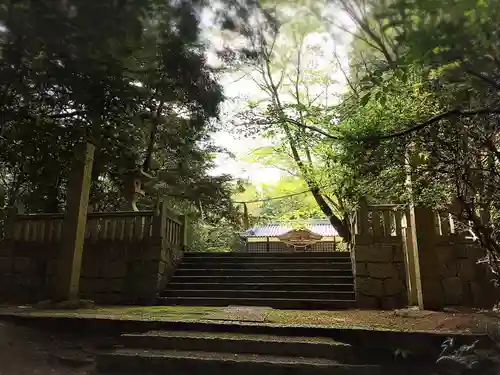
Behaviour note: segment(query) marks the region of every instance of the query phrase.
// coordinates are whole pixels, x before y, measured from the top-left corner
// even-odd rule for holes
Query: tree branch
[[[338,140],[342,140],[344,138],[332,135],[314,126],[308,125],[300,122],[291,118],[286,117],[281,120],[283,120],[292,125],[294,125],[298,127],[303,129],[307,129],[322,135],[330,139]]]
[[[481,108],[473,110],[466,110],[454,109],[441,113],[430,118],[425,121],[407,129],[398,132],[357,138],[357,140],[363,141],[364,140],[374,140],[378,139],[380,140],[396,138],[421,130],[439,121],[451,116],[456,116],[471,117],[477,115],[500,114],[500,108],[491,108]],[[336,136],[328,133],[314,126],[307,125],[290,118],[284,118],[285,121],[292,125],[313,131],[330,139],[339,140],[347,139],[347,137]]]
[[[347,83],[357,98],[358,97],[359,97],[358,91],[357,91],[347,73],[342,66],[340,59],[338,56],[337,52],[335,50],[334,55],[339,68],[341,71]]]
[[[483,73],[476,72],[470,69],[467,69],[466,72],[467,73],[483,81],[497,89],[500,90],[500,83],[499,83],[495,81],[491,78],[482,74]]]
[[[75,112],[65,113],[61,113],[47,116],[48,118],[55,119],[59,119],[68,118],[76,116],[80,116],[86,114],[86,112],[84,111],[73,111]]]
[[[480,108],[473,110],[467,110],[453,109],[442,113],[432,117],[427,120],[408,129],[398,132],[390,134],[376,136],[374,137],[367,137],[367,139],[373,138],[382,139],[388,139],[395,138],[409,134],[420,130],[441,120],[451,116],[456,116],[471,117],[477,115],[496,114],[500,114],[500,108]]]

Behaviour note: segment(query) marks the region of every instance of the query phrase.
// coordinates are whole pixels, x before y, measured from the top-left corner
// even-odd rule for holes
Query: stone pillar
[[[420,276],[419,281],[417,276],[417,286],[419,282],[421,286],[421,296],[418,302],[420,308],[428,310],[439,310],[444,307],[444,303],[439,276],[439,261],[436,244],[436,215],[431,209],[422,207],[415,207],[415,223],[417,243],[417,254]]]
[[[356,234],[361,236],[365,236],[369,234],[369,233],[370,224],[368,220],[369,215],[368,211],[368,207],[365,199],[361,199],[360,206],[357,212],[357,221],[356,219],[357,229]]]
[[[145,305],[151,305],[155,304],[158,293],[164,284],[164,276],[167,271],[167,267],[169,258],[166,234],[167,218],[167,214],[168,210],[164,202],[160,201],[154,216],[152,224],[152,237],[146,248],[143,252],[135,254],[133,258],[129,259],[129,266],[127,271],[125,292],[124,293],[126,302],[131,303]]]
[[[67,204],[63,227],[63,237],[59,256],[56,276],[55,295],[55,299],[60,301],[77,299],[79,292],[79,286],[84,240],[87,218],[87,214],[93,162],[94,158],[95,146],[91,143],[87,142],[81,155],[78,155],[74,168],[71,172],[68,186]]]
[[[423,308],[422,289],[420,274],[420,265],[418,255],[418,248],[415,221],[415,210],[412,203],[406,213],[406,228],[403,239],[403,249],[405,258],[406,278],[408,294],[408,304],[412,306],[416,305]]]
[[[409,285],[409,305],[417,304],[420,309],[440,309],[442,302],[439,279],[437,277],[437,257],[435,243],[436,237],[435,218],[435,214],[429,209],[421,207],[415,207],[412,201],[407,214],[406,247],[406,252],[405,256],[407,284]],[[406,184],[407,191],[412,195],[413,183],[415,176],[414,166],[427,163],[418,153],[412,145],[407,149],[405,158]]]

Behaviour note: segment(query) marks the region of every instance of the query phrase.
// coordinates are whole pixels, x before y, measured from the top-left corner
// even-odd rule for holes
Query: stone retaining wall
[[[447,237],[439,237],[436,246],[438,270],[436,269],[440,282],[436,287],[440,290],[443,306],[450,306],[490,307],[500,299],[499,290],[495,288],[493,282],[494,276],[487,264],[478,264],[478,260],[485,256],[485,251],[476,244],[456,236],[451,236]]]
[[[128,304],[132,303],[151,304],[155,302],[157,294],[165,284],[183,253],[179,246],[161,249],[161,243],[152,241],[132,242],[120,242],[115,240],[86,243],[84,248],[80,284],[80,298],[89,299],[101,304]],[[56,243],[52,244],[40,244],[27,242],[5,241],[0,244],[0,301],[11,303],[31,303],[49,299],[52,293],[56,279],[57,257],[60,245]]]
[[[0,300],[3,302],[11,302],[26,303],[35,300],[39,301],[45,299],[48,292],[47,265],[47,260],[54,250],[51,246],[42,247],[38,247],[35,252],[31,246],[26,246],[5,240],[0,243]]]
[[[403,307],[407,305],[407,298],[405,270],[405,266],[401,241],[401,237],[385,237],[376,241],[370,236],[356,236],[356,240],[355,247],[352,253],[355,277],[355,283],[357,303],[359,308],[374,309],[393,309]]]
[[[457,236],[438,236],[434,245],[436,262],[432,264],[433,269],[424,273],[421,269],[422,275],[431,273],[433,277],[433,293],[439,301],[440,308],[455,306],[490,308],[500,300],[500,289],[494,286],[494,276],[487,264],[478,264],[478,260],[484,257],[485,253],[477,244]],[[401,237],[387,237],[375,240],[372,236],[357,236],[353,255],[356,295],[358,307],[373,309],[392,309],[407,306],[407,287],[404,257]],[[421,267],[428,267],[430,266],[422,262]]]
[[[79,298],[89,299],[101,304],[154,304],[158,295],[172,274],[183,253],[183,249],[187,243],[187,222],[185,217],[176,215],[169,211],[165,203],[161,201],[156,210],[111,212],[105,213],[94,212],[88,213],[81,263]],[[28,303],[46,300],[57,295],[56,290],[58,280],[67,280],[67,275],[58,275],[59,266],[70,268],[74,266],[65,256],[59,255],[66,238],[63,234],[66,230],[64,214],[22,214],[14,210],[11,215],[5,239],[0,242],[0,302]],[[78,258],[75,266],[80,266]],[[56,263],[65,261],[64,265]]]

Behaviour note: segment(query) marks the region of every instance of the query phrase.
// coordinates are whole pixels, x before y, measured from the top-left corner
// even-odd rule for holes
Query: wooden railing
[[[112,241],[141,241],[156,236],[160,236],[160,233],[154,233],[154,220],[161,220],[160,216],[152,211],[127,211],[102,213],[98,212],[88,213],[85,240],[92,242],[103,240]],[[11,239],[18,241],[25,241],[41,243],[50,243],[62,241],[64,226],[64,214],[60,213],[54,214],[47,214],[19,214],[12,217],[9,230]],[[179,245],[185,240],[183,235],[185,222],[178,215],[168,212],[163,220],[165,231],[164,235],[168,243]]]
[[[356,223],[355,234],[362,235],[367,235],[377,237],[390,237],[401,236],[402,228],[405,224],[404,212],[401,206],[397,205],[374,205],[372,206],[363,206],[358,210]]]
[[[441,241],[447,242],[448,241],[472,242],[477,240],[476,236],[472,232],[468,230],[464,223],[460,223],[455,219],[451,213],[443,212],[434,212],[434,218],[435,236]]]
[[[391,237],[404,235],[404,231],[409,225],[408,219],[409,211],[404,206],[396,205],[374,205],[370,206],[363,206],[358,210],[356,219],[355,234],[360,235],[365,235],[377,237]],[[470,235],[458,229],[452,214],[444,212],[434,212],[433,217],[435,230],[434,234],[439,237],[453,237],[460,236],[465,237]]]
[[[436,235],[441,236],[452,236],[458,234],[455,227],[455,221],[450,213],[442,213],[436,212],[435,222],[436,226]]]
[[[176,215],[176,214],[168,210],[166,210],[165,236],[168,243],[179,245],[177,244],[185,244],[186,239],[184,238],[185,234],[185,229],[184,227],[186,224],[183,216]]]
[[[18,241],[25,241],[46,243],[51,242],[57,242],[61,239],[63,231],[63,224],[64,214],[33,214],[23,215],[17,215],[12,218],[12,223],[9,229],[11,232],[11,239]]]

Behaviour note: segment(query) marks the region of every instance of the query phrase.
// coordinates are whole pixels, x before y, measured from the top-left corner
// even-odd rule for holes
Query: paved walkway
[[[257,307],[192,307],[170,306],[140,307],[100,307],[70,310],[46,309],[38,309],[30,307],[17,306],[15,307],[0,307],[0,315],[11,315],[35,317],[63,317],[68,318],[171,322],[204,322],[208,323],[219,322],[244,322],[250,324],[310,327],[368,329],[372,330],[411,331],[469,333],[482,333],[495,322],[498,322],[498,318],[481,312],[442,312],[420,311],[412,309],[389,311],[360,310],[318,311],[280,310]]]

